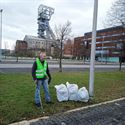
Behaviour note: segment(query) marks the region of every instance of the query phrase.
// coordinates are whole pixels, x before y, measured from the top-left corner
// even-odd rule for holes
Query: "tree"
[[[124,39],[125,24],[125,0],[117,0],[112,6],[110,10],[108,11],[107,16],[107,20],[106,22],[108,26],[121,26],[122,30],[123,29],[121,33],[121,36],[119,40],[119,44],[122,46],[118,47],[119,51],[118,49],[119,53],[119,70],[121,70],[122,60],[122,58],[125,58],[124,44],[125,38]]]
[[[59,72],[62,72],[62,61],[63,49],[63,45],[64,41],[66,41],[67,40],[69,35],[70,35],[71,31],[71,22],[67,21],[66,23],[61,25],[61,24],[57,26],[56,24],[55,29],[55,33],[57,40],[58,38],[60,51],[59,56]]]
[[[125,27],[125,0],[118,0],[113,4],[112,5],[112,6],[110,10],[108,11],[107,16],[107,21],[105,22],[108,22],[108,25],[113,26],[117,26],[121,25],[121,26]]]

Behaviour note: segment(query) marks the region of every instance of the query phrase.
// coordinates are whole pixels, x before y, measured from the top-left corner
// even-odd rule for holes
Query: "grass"
[[[41,88],[41,95],[45,112],[43,115],[40,109],[35,107],[34,102],[34,97],[35,85],[33,81],[32,80],[31,74],[25,73],[15,73],[9,74],[11,73],[4,74],[0,74],[0,124],[8,124],[14,122],[20,121],[26,119],[30,119],[48,115],[52,115],[56,113],[60,113],[68,110],[83,106],[101,102],[104,101],[110,100],[125,96],[125,72],[96,72],[95,75],[94,100],[91,102],[86,103],[70,101],[66,102],[58,102],[56,96],[56,92],[54,86],[54,85],[64,83],[67,81],[78,84],[79,88],[83,86],[85,86],[88,90],[89,73],[87,72],[67,72],[69,73],[64,72],[62,73],[53,73],[52,76],[52,81],[50,85],[50,91],[54,104],[47,104],[45,103],[44,94]]]

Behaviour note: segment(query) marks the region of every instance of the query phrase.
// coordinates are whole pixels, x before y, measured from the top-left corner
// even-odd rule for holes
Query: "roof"
[[[123,28],[121,25],[119,26],[117,26],[104,29],[98,30],[97,31],[98,33],[105,32],[113,30],[117,30]],[[83,35],[86,35],[91,34],[93,32],[88,32]]]

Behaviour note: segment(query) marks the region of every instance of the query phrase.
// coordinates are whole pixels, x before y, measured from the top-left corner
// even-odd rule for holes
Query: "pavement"
[[[20,59],[19,62],[15,62],[17,61],[13,58],[9,58],[7,59],[3,59],[1,63],[0,61],[0,73],[19,72],[31,72],[32,64],[33,66],[34,59],[26,58]],[[89,71],[90,65],[90,63],[88,62],[83,62],[83,60],[62,60],[62,65],[63,71]],[[101,62],[95,62],[95,71],[118,71],[119,69],[119,63],[115,63],[107,62],[109,63]],[[57,60],[47,60],[48,64],[49,64],[49,68],[51,72],[59,71],[59,61]],[[125,63],[123,63],[122,65],[122,69],[124,72],[125,68]]]
[[[49,116],[31,120],[29,121],[24,121],[12,124],[10,125],[125,125],[125,97],[123,98],[118,99],[111,101],[104,102],[97,104],[88,106],[79,108],[62,113],[53,115],[54,116]]]

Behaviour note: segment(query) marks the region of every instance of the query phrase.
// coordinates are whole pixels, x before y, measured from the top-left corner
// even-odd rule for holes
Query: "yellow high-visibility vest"
[[[45,59],[43,64],[43,66],[39,58],[37,58],[36,61],[37,66],[36,73],[36,78],[40,79],[38,78],[43,78],[48,75],[46,73],[47,69],[47,63]]]

